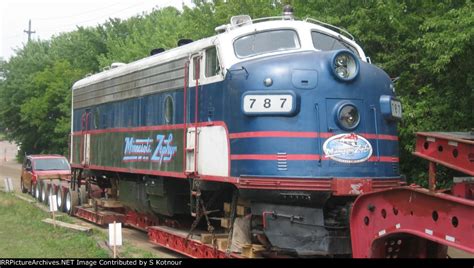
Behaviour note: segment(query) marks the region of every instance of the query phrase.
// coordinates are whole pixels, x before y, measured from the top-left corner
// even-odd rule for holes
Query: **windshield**
[[[255,33],[241,37],[234,42],[234,46],[235,54],[240,58],[253,56],[259,54],[291,49],[296,49],[300,47],[298,36],[296,32],[292,30],[274,30],[272,31],[267,31],[263,32]]]
[[[35,170],[39,171],[46,170],[70,170],[70,167],[66,159],[62,158],[50,158],[46,159],[36,159],[34,164]]]
[[[311,34],[312,36],[313,46],[317,49],[319,50],[326,51],[344,49],[348,49],[354,53],[355,55],[359,56],[359,55],[356,49],[350,45],[342,41],[342,39],[338,39],[334,37],[318,32],[314,31],[313,30]]]

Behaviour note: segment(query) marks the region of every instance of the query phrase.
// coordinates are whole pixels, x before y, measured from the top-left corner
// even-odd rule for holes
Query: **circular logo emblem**
[[[335,161],[343,163],[359,163],[367,161],[371,156],[373,151],[371,145],[367,139],[354,133],[347,133],[343,134],[339,134],[331,137],[325,141],[323,145],[323,149],[325,156]]]

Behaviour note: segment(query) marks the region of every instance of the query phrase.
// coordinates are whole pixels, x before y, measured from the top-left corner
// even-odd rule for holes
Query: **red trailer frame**
[[[391,258],[410,257],[414,258],[433,257],[447,257],[447,246],[453,247],[474,254],[474,206],[473,195],[474,183],[472,178],[459,179],[455,180],[452,191],[455,195],[450,195],[436,191],[436,164],[441,164],[472,176],[474,175],[474,133],[417,133],[417,145],[414,154],[425,159],[429,160],[429,189],[424,189],[417,186],[394,188],[361,195],[355,201],[351,214],[351,239],[354,258]]]

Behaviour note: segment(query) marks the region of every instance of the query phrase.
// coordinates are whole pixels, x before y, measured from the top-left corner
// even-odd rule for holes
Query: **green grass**
[[[141,249],[139,249],[125,242],[120,250],[119,256],[122,258],[163,258],[164,256],[158,252],[153,252],[145,251]]]
[[[18,199],[12,195],[0,192],[0,258],[108,258],[108,252],[98,246],[95,238],[86,234],[73,231],[53,226],[40,221],[51,216],[49,214],[22,200]]]

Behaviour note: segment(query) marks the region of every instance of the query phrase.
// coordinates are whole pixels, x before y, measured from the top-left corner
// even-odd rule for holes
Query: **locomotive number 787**
[[[242,107],[245,114],[273,114],[290,113],[294,111],[294,99],[293,95],[289,94],[248,94],[243,97],[243,103]]]

